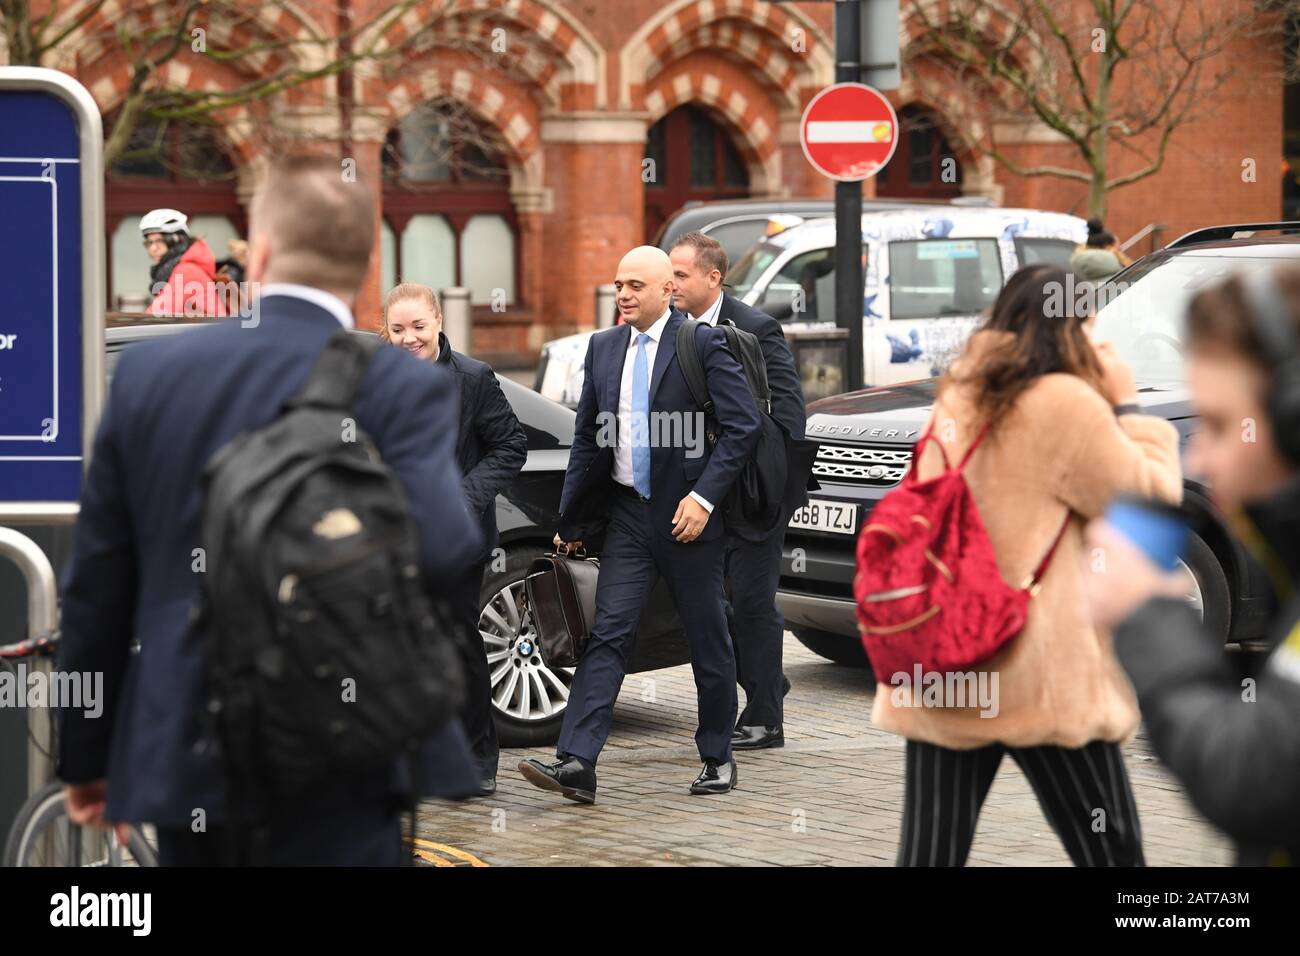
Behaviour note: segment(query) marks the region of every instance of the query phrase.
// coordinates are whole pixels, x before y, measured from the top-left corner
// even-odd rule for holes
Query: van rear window
[[[1047,263],[1068,269],[1069,260],[1078,247],[1078,243],[1068,240],[1046,238],[1016,237],[1014,241],[1017,254],[1017,260],[1020,267],[1041,263]]]
[[[997,241],[993,238],[896,240],[888,244],[891,320],[916,319],[975,314],[992,305],[1002,285],[1002,272]]]

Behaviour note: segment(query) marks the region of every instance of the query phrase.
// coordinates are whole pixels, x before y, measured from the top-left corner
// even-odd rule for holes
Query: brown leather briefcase
[[[526,597],[535,628],[536,642],[546,664],[553,667],[575,666],[581,658],[595,618],[595,602],[599,565],[598,559],[586,557],[583,551],[574,555],[550,554],[535,560],[525,578]]]

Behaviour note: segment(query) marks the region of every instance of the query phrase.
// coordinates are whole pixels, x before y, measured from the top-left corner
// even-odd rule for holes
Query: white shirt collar
[[[355,320],[351,311],[343,301],[331,293],[317,288],[291,283],[271,283],[260,286],[259,300],[274,295],[280,295],[292,297],[307,301],[325,310],[335,317],[344,328],[351,329],[355,327]]]
[[[665,327],[671,315],[671,305],[658,320],[650,327],[644,333],[656,344],[660,341]],[[629,325],[631,332],[631,341],[635,343],[638,333],[634,326]]]
[[[720,288],[717,298],[712,304],[698,319],[708,323],[709,325],[716,326],[718,319],[723,298],[723,294]]]

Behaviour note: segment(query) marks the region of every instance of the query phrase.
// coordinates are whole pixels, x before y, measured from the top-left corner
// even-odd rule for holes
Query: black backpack
[[[728,532],[755,544],[764,540],[778,529],[785,492],[789,452],[785,430],[771,417],[771,399],[765,361],[759,340],[751,333],[741,330],[728,320],[720,320],[717,327],[724,332],[729,349],[742,366],[760,413],[761,427],[757,445],[732,486],[721,509]],[[698,327],[709,325],[699,320],[688,320],[679,325],[676,342],[678,362],[692,398],[704,409],[706,420],[706,437],[711,447],[715,446],[721,429],[708,391],[706,375],[699,355],[696,336]]]
[[[395,758],[412,752],[454,714],[463,699],[463,680],[455,647],[456,616],[427,593],[418,562],[418,539],[403,488],[351,416],[355,395],[380,342],[343,331],[331,337],[302,389],[267,427],[239,435],[214,456],[204,470],[201,536],[207,562],[195,621],[207,647],[211,715],[227,775],[232,825],[264,823],[269,810],[323,783],[344,783],[389,773]]]

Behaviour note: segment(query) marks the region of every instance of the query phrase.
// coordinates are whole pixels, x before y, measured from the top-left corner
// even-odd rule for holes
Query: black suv
[[[814,652],[836,662],[861,666],[867,663],[858,635],[852,591],[856,535],[876,501],[901,481],[911,462],[914,444],[929,415],[938,381],[932,379],[831,397],[809,405],[807,436],[822,443],[813,469],[821,490],[812,493],[810,505],[795,515],[786,536],[778,602],[794,635]],[[1112,342],[1134,371],[1144,412],[1164,417],[1177,427],[1183,448],[1197,425],[1190,404],[1182,353],[1183,313],[1193,293],[1236,272],[1248,272],[1300,257],[1300,221],[1213,227],[1193,231],[1115,275],[1098,293],[1097,337]],[[1186,558],[1195,583],[1187,595],[1211,629],[1229,643],[1257,640],[1271,598],[1263,575],[1231,535],[1200,481],[1185,478],[1185,504],[1194,530]]]

